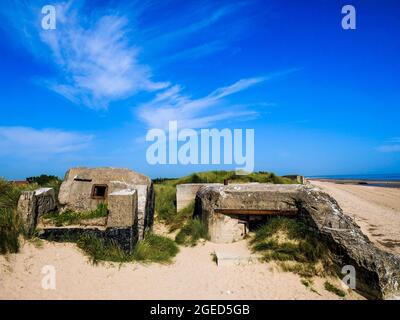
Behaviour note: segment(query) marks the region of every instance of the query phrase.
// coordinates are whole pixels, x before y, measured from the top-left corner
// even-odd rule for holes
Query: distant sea
[[[365,174],[343,175],[333,175],[313,176],[309,176],[309,178],[331,179],[344,180],[359,180],[380,181],[399,181],[400,183],[400,173],[396,173],[398,174]]]
[[[357,180],[362,182],[358,184],[364,184],[367,186],[390,187],[393,188],[400,188],[400,174],[368,174],[360,175],[362,174],[354,175],[336,175],[314,176],[307,178],[326,179],[330,179],[338,181],[343,180]]]

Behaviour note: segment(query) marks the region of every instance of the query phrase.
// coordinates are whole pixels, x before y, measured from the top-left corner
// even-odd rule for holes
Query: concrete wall
[[[26,191],[22,193],[19,199],[17,209],[18,212],[23,219],[26,232],[29,234],[33,233],[36,227],[39,217],[44,214],[52,211],[56,209],[56,204],[55,193],[54,189],[50,188],[41,188],[34,191]]]
[[[238,216],[221,214],[214,214],[208,222],[207,226],[210,238],[214,243],[230,243],[238,241],[244,238],[244,237],[248,231],[247,226]]]
[[[138,194],[136,190],[125,189],[111,193],[108,200],[108,208],[109,212],[107,220],[107,227],[130,227],[134,225],[137,219],[138,211]]]
[[[183,209],[187,206],[193,201],[195,200],[197,192],[201,187],[206,186],[217,185],[221,185],[223,184],[211,183],[210,184],[204,183],[195,183],[191,184],[183,184],[177,185],[176,190],[176,199],[177,211],[179,211]]]

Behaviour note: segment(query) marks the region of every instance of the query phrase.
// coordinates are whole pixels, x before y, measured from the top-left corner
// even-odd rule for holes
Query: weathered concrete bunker
[[[112,239],[126,251],[130,251],[138,240],[143,239],[145,231],[153,225],[154,203],[154,191],[152,181],[147,177],[128,169],[106,168],[91,169],[87,168],[75,168],[68,171],[60,188],[57,203],[54,190],[49,188],[42,188],[35,191],[24,192],[19,199],[18,210],[24,220],[26,228],[32,235],[38,224],[40,228],[39,235],[44,238],[50,238],[55,240],[78,236],[84,233]],[[58,211],[60,216],[69,210],[78,213],[86,213],[95,210],[101,202],[107,205],[107,216],[79,221],[78,225],[57,226],[42,218],[47,212]]]
[[[359,227],[349,216],[345,215],[335,200],[324,192],[310,185],[241,184],[243,185],[214,186],[202,186],[196,194],[195,215],[199,216],[208,229],[211,241],[221,243],[228,243],[242,239],[246,234],[252,220],[273,215],[282,215],[291,216],[302,221],[323,240],[327,242],[334,256],[335,262],[340,269],[345,266],[350,265],[355,268],[357,285],[355,289],[367,297],[376,298],[386,298],[400,294],[400,259],[396,256],[378,249],[361,231]]]
[[[110,213],[109,220],[114,221],[109,223],[115,226],[117,212],[122,212],[123,206],[117,203],[124,197],[133,197],[130,191],[136,190],[137,203],[138,237],[142,240],[145,230],[151,226],[153,222],[154,206],[154,191],[151,179],[146,176],[128,169],[112,168],[98,168],[94,169],[84,168],[75,168],[70,170],[66,173],[64,181],[61,186],[58,199],[62,211],[68,209],[80,212],[95,210],[100,201],[108,203]],[[121,216],[118,220],[122,221]],[[120,208],[115,211],[114,208]]]

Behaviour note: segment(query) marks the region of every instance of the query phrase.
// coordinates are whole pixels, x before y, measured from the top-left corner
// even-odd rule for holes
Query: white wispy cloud
[[[219,22],[224,18],[237,11],[246,4],[243,2],[233,2],[227,5],[220,6],[216,5],[214,1],[202,3],[200,7],[184,15],[185,19],[179,22],[179,17],[174,16],[167,24],[162,23],[147,30],[146,29],[147,37],[156,42],[163,45],[168,42],[170,43],[199,32]]]
[[[37,81],[76,104],[80,104],[96,109],[105,109],[111,103],[134,95],[139,92],[152,92],[154,97],[149,102],[141,104],[137,113],[142,121],[149,127],[167,128],[168,120],[176,120],[186,126],[195,128],[207,126],[216,122],[234,118],[256,117],[257,112],[245,104],[241,105],[229,103],[226,98],[264,81],[294,71],[290,70],[266,76],[242,79],[228,86],[219,88],[204,97],[195,99],[183,92],[182,87],[165,81],[154,81],[150,67],[139,60],[145,42],[142,36],[135,37],[142,32],[138,29],[137,16],[133,15],[128,16],[119,14],[117,7],[101,7],[91,14],[84,10],[85,0],[69,0],[55,4],[57,15],[57,30],[43,30],[40,26],[41,10],[25,2],[13,1],[16,5],[16,11],[21,14],[17,19],[26,23],[24,30],[34,30],[23,32],[27,45],[37,57],[44,57],[43,47],[50,51],[50,58],[46,58],[55,66],[57,76],[43,79]],[[192,14],[197,18],[188,23],[186,18],[178,23],[170,20],[171,28],[160,30],[163,24],[156,24],[153,35],[148,38],[154,42],[163,43],[162,39],[168,39],[168,42],[203,30],[219,22],[224,18],[240,9],[246,2],[238,2],[227,5],[219,5],[208,3],[210,11],[205,9]],[[224,48],[224,44],[216,39],[202,45],[194,46],[170,56],[170,59],[182,59],[188,56],[206,55]],[[187,23],[184,28],[178,27],[183,21]],[[26,16],[29,11],[34,18]],[[139,15],[146,13],[140,10]]]
[[[149,128],[158,128],[167,129],[169,121],[176,121],[187,128],[195,128],[206,127],[218,121],[236,117],[253,116],[257,112],[253,111],[244,110],[243,106],[230,105],[221,111],[220,107],[224,106],[224,98],[239,92],[264,81],[265,77],[242,79],[229,86],[216,89],[208,95],[198,99],[194,99],[182,93],[182,89],[178,84],[172,87],[159,94],[151,101],[142,105],[139,109],[138,115],[146,124]]]
[[[81,11],[81,1],[71,1],[55,4],[57,15],[57,30],[43,30],[35,17],[39,18],[40,10],[37,6],[18,3],[16,9],[21,15],[20,21],[29,21],[28,27],[30,31],[24,32],[20,29],[23,24],[15,25],[23,34],[28,47],[38,56],[46,56],[46,51],[43,50],[43,43],[48,47],[52,59],[48,59],[56,66],[57,76],[53,78],[41,79],[39,82],[75,103],[80,103],[95,109],[107,108],[109,102],[131,96],[141,91],[156,91],[168,87],[170,83],[153,81],[151,72],[149,67],[139,62],[140,48],[131,41],[134,36],[132,22],[125,17],[120,15],[106,14],[90,19]],[[32,15],[29,20],[29,11]]]
[[[47,157],[55,155],[67,154],[88,148],[94,136],[84,134],[59,130],[53,129],[42,129],[40,130],[28,127],[0,127],[0,155],[19,156],[42,156]]]

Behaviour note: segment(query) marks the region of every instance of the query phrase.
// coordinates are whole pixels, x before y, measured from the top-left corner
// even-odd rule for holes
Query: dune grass
[[[250,241],[251,251],[260,253],[264,262],[277,261],[283,270],[296,273],[304,277],[311,277],[317,275],[323,276],[336,274],[330,252],[325,242],[318,238],[302,223],[294,219],[283,217],[271,217],[267,223],[256,230],[254,237]]]
[[[19,252],[20,246],[20,237],[24,234],[24,230],[22,221],[20,217],[15,210],[7,208],[0,208],[0,254],[15,253]]]
[[[170,232],[171,232],[182,229],[187,222],[192,219],[194,212],[195,203],[193,200],[190,204],[181,210],[177,212],[169,222],[169,226]]]
[[[180,250],[173,240],[151,233],[147,233],[144,240],[137,243],[131,253],[124,252],[113,240],[105,239],[90,234],[86,234],[80,237],[77,242],[78,247],[84,251],[89,256],[92,263],[97,264],[102,261],[122,263],[136,262],[147,263],[155,262],[160,263],[171,263],[173,259]]]
[[[175,238],[176,243],[187,246],[195,246],[200,239],[209,239],[208,232],[207,228],[204,225],[198,218],[190,218],[186,223],[179,231]]]
[[[106,217],[108,213],[107,203],[100,202],[95,210],[84,212],[76,212],[72,210],[68,210],[62,213],[56,212],[51,212],[44,215],[43,216],[44,219],[48,219],[57,227],[65,226],[69,225],[78,224],[83,220],[93,219],[97,218]]]
[[[162,221],[168,225],[172,223],[175,215],[176,215],[176,187],[168,184],[166,185],[159,185],[155,184],[155,203],[156,219]]]
[[[14,183],[7,181],[0,177],[0,208],[5,208],[13,210],[17,209],[18,201],[20,196],[23,191],[32,191],[38,188],[39,186],[38,184],[34,183],[24,186],[20,186]]]
[[[42,185],[37,182],[32,180],[28,185],[23,185],[21,186],[11,182],[9,182],[2,178],[0,178],[0,254],[13,253],[17,253],[20,248],[20,240],[22,236],[26,236],[22,222],[22,218],[18,215],[17,210],[18,201],[23,191],[32,191],[37,189],[40,187],[54,187],[57,193],[62,180],[53,179],[47,181]]]
[[[331,283],[327,281],[324,284],[324,286],[325,290],[326,290],[333,293],[342,298],[346,296],[346,292],[338,288]]]
[[[0,178],[0,254],[17,253],[20,248],[20,238],[25,235],[22,219],[17,212],[17,207],[19,198],[22,192],[34,190],[39,187],[35,183],[25,186],[19,186]]]
[[[152,233],[148,233],[145,237],[144,241],[139,242],[135,247],[133,251],[132,255],[135,261],[147,262],[170,263],[180,250],[174,241],[166,237],[160,236]]]

